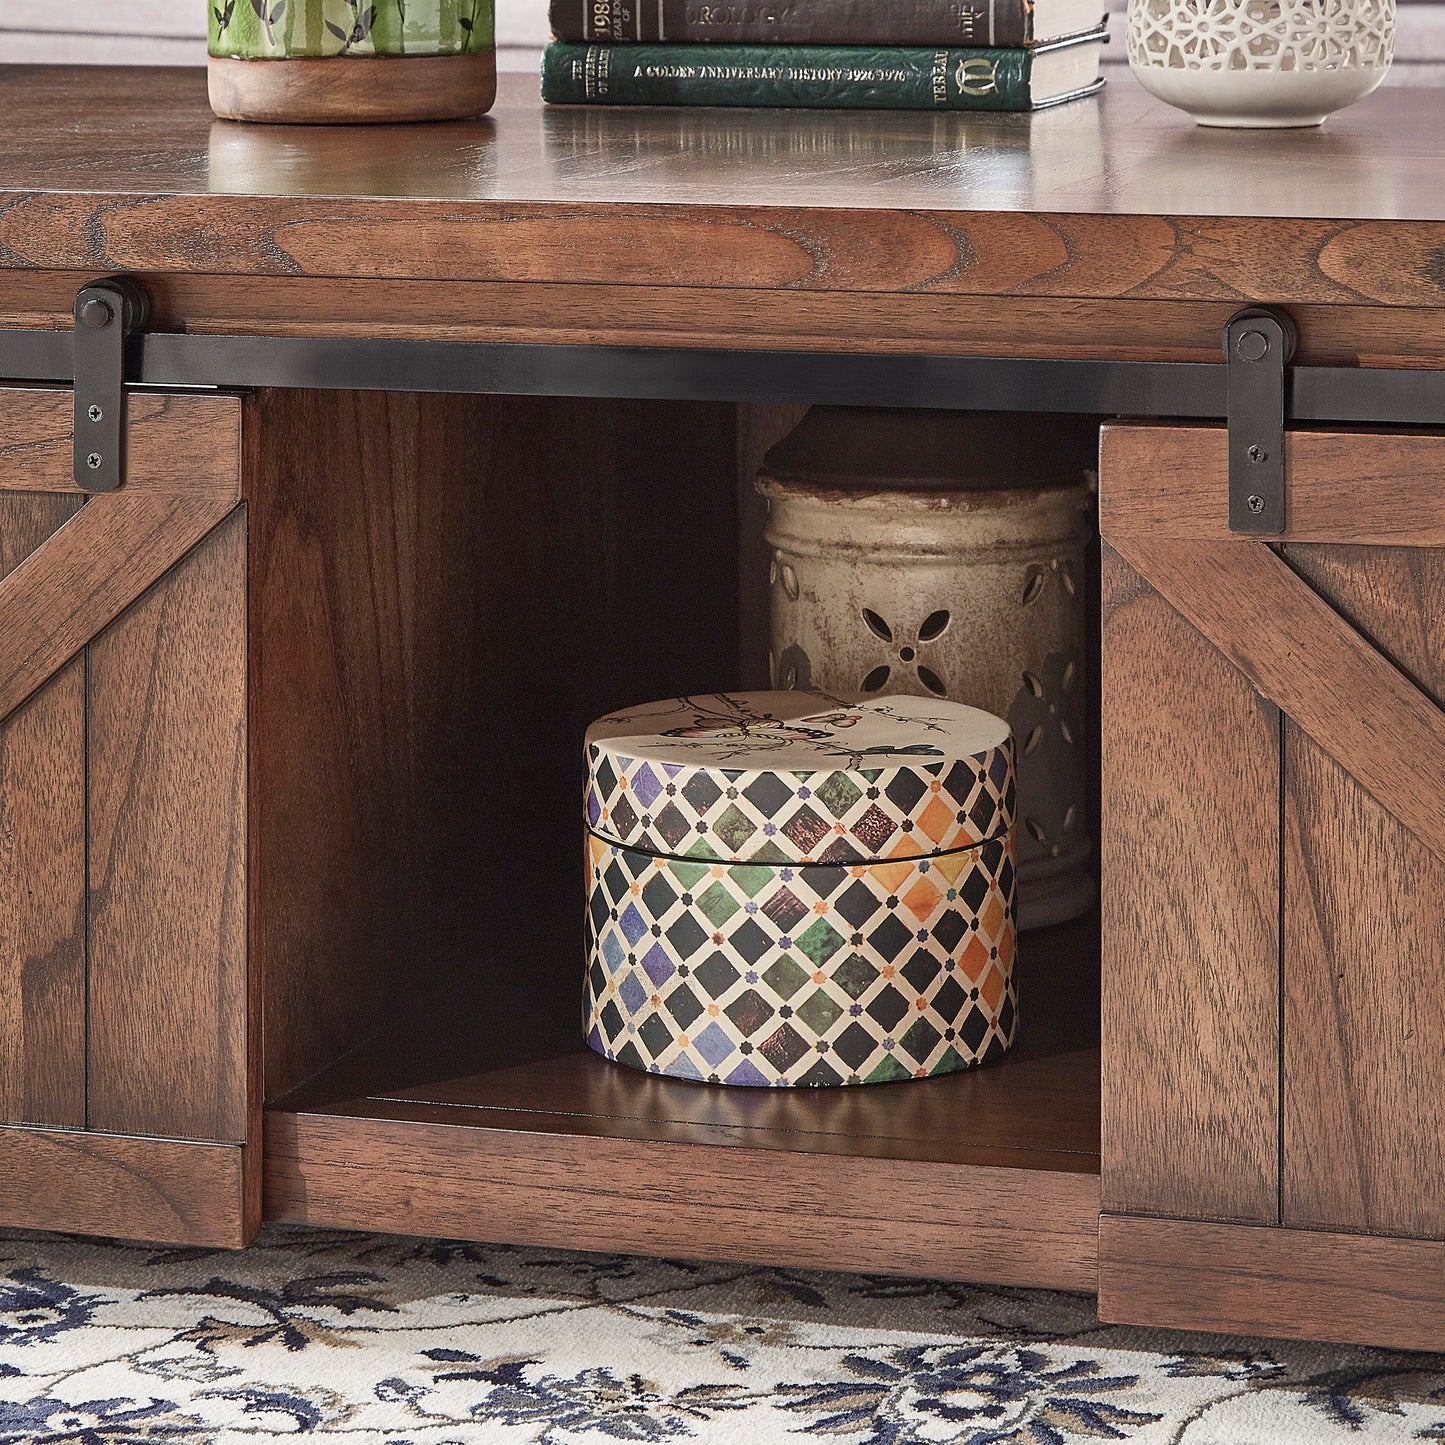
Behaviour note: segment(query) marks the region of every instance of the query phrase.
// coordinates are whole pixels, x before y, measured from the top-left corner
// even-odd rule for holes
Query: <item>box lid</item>
[[[587,731],[587,821],[592,831],[608,841],[653,854],[732,863],[797,864],[854,864],[933,855],[968,848],[1011,831],[1015,813],[1014,749],[1008,723],[992,714],[947,700],[899,696],[856,702],[812,691],[697,695],[648,704],[603,717]]]

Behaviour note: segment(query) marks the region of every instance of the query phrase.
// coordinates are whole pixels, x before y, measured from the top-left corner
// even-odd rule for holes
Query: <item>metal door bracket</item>
[[[148,313],[147,297],[141,287],[127,278],[115,277],[90,283],[78,292],[74,301],[73,364],[74,379],[73,474],[76,485],[91,493],[118,490],[124,479],[125,449],[124,423],[125,337],[142,328]]]
[[[1260,536],[1278,536],[1285,528],[1285,368],[1292,356],[1296,341],[1295,325],[1285,312],[1253,306],[1236,314],[1226,325],[1224,343],[1227,360],[1228,476],[1228,517],[1230,532]]]

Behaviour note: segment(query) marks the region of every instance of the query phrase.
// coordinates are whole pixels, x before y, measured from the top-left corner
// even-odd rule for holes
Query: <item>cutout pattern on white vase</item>
[[[1295,71],[1387,68],[1394,52],[1395,0],[1136,0],[1128,9],[1128,55],[1132,64],[1186,69]]]

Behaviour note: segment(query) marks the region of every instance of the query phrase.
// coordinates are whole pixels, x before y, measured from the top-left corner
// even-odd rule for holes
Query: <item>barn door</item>
[[[179,1241],[241,1243],[258,1208],[244,1155],[255,1109],[247,1037],[245,853],[245,521],[238,504],[240,402],[234,398],[137,395],[129,401],[129,476],[121,491],[89,496],[71,483],[71,403],[68,391],[0,389],[0,1223]]]
[[[1101,1309],[1108,1319],[1440,1348],[1445,1342],[1445,713],[1445,439],[1418,434],[1293,432],[1287,445],[1287,532],[1275,543],[1230,535],[1226,514],[1226,442],[1223,428],[1133,424],[1106,428],[1101,461],[1101,523],[1104,539],[1104,1079]]]

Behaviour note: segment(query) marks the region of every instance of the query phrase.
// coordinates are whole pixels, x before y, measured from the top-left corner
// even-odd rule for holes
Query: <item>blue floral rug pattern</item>
[[[312,1436],[353,1445],[610,1445],[614,1442],[713,1445],[1050,1445],[1111,1440],[1143,1445],[1352,1445],[1445,1439],[1445,1357],[1101,1327],[1088,1296],[343,1234],[268,1229],[257,1246],[240,1254],[163,1249],[26,1234],[0,1234],[0,1444],[229,1445]]]

